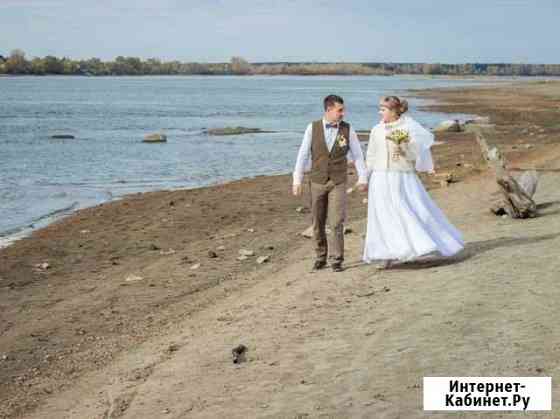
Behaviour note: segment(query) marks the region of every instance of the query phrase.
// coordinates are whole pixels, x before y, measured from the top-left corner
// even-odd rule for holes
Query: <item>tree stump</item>
[[[527,171],[523,172],[517,179],[508,173],[506,160],[502,153],[495,147],[490,147],[483,134],[482,129],[474,129],[476,138],[485,159],[488,164],[494,171],[501,195],[497,202],[492,205],[490,209],[495,215],[502,215],[506,214],[512,218],[534,218],[537,214],[537,207],[535,203],[532,199],[536,190],[539,176],[535,170]]]

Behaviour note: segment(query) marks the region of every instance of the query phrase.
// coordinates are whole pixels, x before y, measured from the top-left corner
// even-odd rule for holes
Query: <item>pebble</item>
[[[248,349],[245,345],[241,344],[232,349],[233,363],[238,364],[246,361],[246,354],[248,350]]]
[[[191,270],[195,270],[199,268],[200,268],[201,264],[199,263],[197,263],[193,265],[190,268]]]
[[[256,261],[258,264],[262,264],[270,261],[270,256],[268,255],[264,256],[262,256],[258,257]]]
[[[254,255],[254,251],[246,249],[240,249],[239,252],[240,255],[243,256],[252,256]]]

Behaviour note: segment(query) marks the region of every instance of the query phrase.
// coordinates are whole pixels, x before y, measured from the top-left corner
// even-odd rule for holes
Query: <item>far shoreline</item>
[[[190,77],[215,78],[258,78],[262,77],[281,78],[304,77],[336,77],[349,78],[353,77],[360,78],[383,78],[390,77],[419,79],[452,80],[472,80],[510,82],[529,82],[534,81],[549,80],[553,81],[560,80],[560,75],[556,76],[531,75],[527,76],[505,75],[486,75],[482,74],[478,75],[448,75],[444,74],[436,75],[429,75],[409,73],[405,74],[340,74],[332,73],[310,74],[300,73],[302,74],[139,74],[115,74],[97,75],[73,74],[0,74],[0,78],[45,78],[49,77],[62,78],[135,78],[186,78]]]

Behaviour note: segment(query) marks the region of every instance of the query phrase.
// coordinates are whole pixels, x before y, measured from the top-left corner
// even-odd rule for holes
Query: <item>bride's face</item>
[[[381,104],[379,106],[379,114],[381,117],[382,122],[386,123],[394,121],[398,119],[398,115],[395,111],[388,108],[385,105]]]

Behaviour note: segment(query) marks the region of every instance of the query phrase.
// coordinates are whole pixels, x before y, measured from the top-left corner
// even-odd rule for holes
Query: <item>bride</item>
[[[434,141],[433,134],[410,117],[404,115],[408,109],[408,102],[395,96],[381,98],[380,109],[381,121],[371,130],[366,159],[369,174],[368,209],[367,227],[363,257],[366,263],[379,262],[379,269],[389,268],[395,261],[409,261],[429,253],[438,252],[444,256],[454,255],[464,247],[462,235],[448,220],[426,191],[415,172],[420,171],[433,172],[433,163],[430,148]]]

